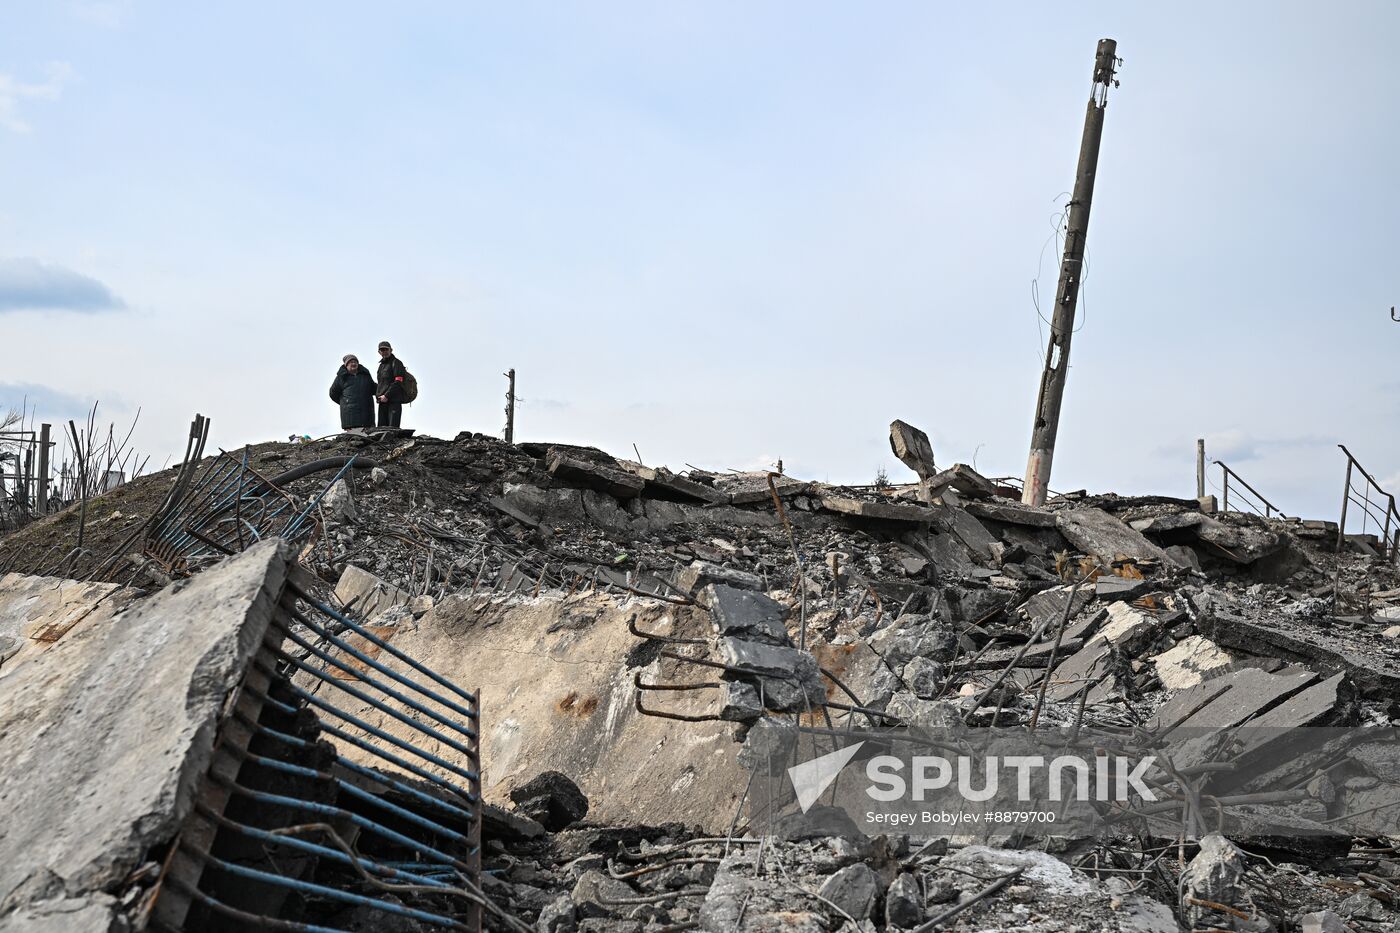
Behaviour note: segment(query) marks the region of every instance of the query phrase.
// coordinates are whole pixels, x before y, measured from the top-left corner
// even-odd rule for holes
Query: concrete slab
[[[1058,624],[1073,593],[1073,606],[1070,613],[1071,620],[1089,603],[1092,594],[1091,587],[1081,586],[1075,592],[1072,585],[1063,585],[1043,590],[1030,597],[1026,602],[1024,607],[1032,625],[1037,627],[1049,620],[1048,635],[1053,639],[1053,630]]]
[[[1102,640],[1131,655],[1136,655],[1156,638],[1162,626],[1156,617],[1147,612],[1120,601],[1109,605],[1107,609],[1107,617],[1097,632],[1090,638],[1090,642]]]
[[[707,637],[712,620],[704,609],[593,594],[561,598],[446,597],[424,616],[401,627],[392,644],[449,679],[480,692],[482,699],[481,755],[487,801],[505,804],[509,790],[547,770],[563,771],[576,782],[591,802],[589,818],[605,824],[662,823],[674,819],[724,833],[746,785],[747,773],[737,765],[732,722],[677,723],[637,712],[633,676],[639,673],[649,683],[691,683],[715,680],[715,671],[664,660],[648,661],[626,626],[630,616],[643,631],[687,637]],[[643,698],[647,707],[688,714],[717,713],[722,705],[718,690],[698,690],[679,693],[651,693]],[[332,687],[328,699],[393,735],[406,735],[405,726]],[[454,751],[443,747],[437,751],[460,765],[464,763]],[[398,670],[403,662],[381,655],[380,660]]]
[[[562,481],[608,494],[620,499],[635,498],[643,489],[646,483],[641,477],[612,465],[577,459],[556,448],[551,448],[546,457],[546,467],[549,473]]]
[[[1058,512],[1056,516],[1057,526],[1066,539],[1081,552],[1097,557],[1106,567],[1116,560],[1124,559],[1157,561],[1165,564],[1170,560],[1162,549],[1109,513],[1097,508],[1076,508],[1071,510]]]
[[[207,767],[220,711],[262,638],[290,558],[281,541],[267,541],[143,600],[105,625],[84,625],[0,681],[0,813],[4,813],[4,831],[0,836],[0,913],[41,911],[41,903],[63,898],[88,901],[74,916],[93,918],[113,905],[106,894],[145,858],[150,846],[169,840],[192,807],[193,788]]]
[[[1400,650],[1388,643],[1379,644],[1363,630],[1345,629],[1339,626],[1325,628],[1315,624],[1277,617],[1253,621],[1219,612],[1201,625],[1202,632],[1224,647],[1259,655],[1275,655],[1291,661],[1303,661],[1328,673],[1339,671],[1347,672],[1365,697],[1381,700],[1389,700],[1400,694]]]
[[[971,501],[965,506],[966,510],[977,517],[1009,524],[1029,527],[1050,528],[1056,527],[1056,513],[1047,510],[1015,503],[1004,499]]]
[[[1233,727],[1266,709],[1282,698],[1294,693],[1317,680],[1315,673],[1302,669],[1291,669],[1274,675],[1254,668],[1245,668],[1212,680],[1207,681],[1179,693],[1160,708],[1147,725],[1148,730],[1201,729],[1221,729]]]
[[[142,594],[140,590],[109,584],[11,573],[0,577],[0,656],[6,673],[12,672],[19,663],[46,650],[80,625],[104,624]]]
[[[645,483],[643,494],[649,496],[680,501],[697,502],[715,504],[728,503],[728,496],[711,486],[678,476],[666,468],[653,468],[629,461],[619,461],[618,467],[641,478]]]
[[[1212,676],[1219,674],[1235,660],[1234,656],[1224,651],[1208,639],[1194,634],[1182,640],[1169,649],[1150,658],[1156,672],[1164,687],[1170,690],[1178,690],[1195,686]]]
[[[936,519],[935,511],[924,506],[889,502],[876,502],[840,497],[826,496],[819,500],[823,509],[838,514],[890,522],[895,522],[919,525],[928,525]]]

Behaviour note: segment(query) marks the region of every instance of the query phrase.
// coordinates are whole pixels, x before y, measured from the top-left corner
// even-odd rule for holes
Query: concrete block
[[[187,581],[178,582],[128,609],[112,625],[82,626],[58,644],[0,680],[0,731],[6,751],[0,758],[0,813],[4,813],[4,832],[0,834],[0,902],[26,910],[61,893],[102,907],[111,900],[104,894],[138,866],[152,845],[169,840],[192,808],[194,788],[208,766],[217,724],[230,689],[239,683],[264,634],[283,583],[290,555],[281,541],[264,541]]]
[[[391,607],[408,604],[411,595],[406,591],[384,581],[372,573],[354,565],[347,565],[336,585],[334,593],[341,607],[347,607],[347,614],[358,620],[370,620]]]

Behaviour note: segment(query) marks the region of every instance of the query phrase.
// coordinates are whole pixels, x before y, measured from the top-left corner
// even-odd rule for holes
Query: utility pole
[[[1096,52],[1091,93],[1087,108],[1074,190],[1068,208],[1068,222],[1046,360],[1039,389],[1029,457],[1023,491],[1023,503],[1042,506],[1046,499],[1065,384],[1087,232],[1108,91],[1118,83],[1114,78],[1117,63],[1115,39],[1100,39]]]
[[[506,422],[504,436],[504,441],[508,444],[514,444],[514,429],[516,394],[515,389],[515,371],[512,367],[505,375],[508,379],[507,405],[505,410],[506,416]]]

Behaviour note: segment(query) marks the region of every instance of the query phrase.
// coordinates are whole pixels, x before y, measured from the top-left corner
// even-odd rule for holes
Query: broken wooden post
[[[1116,41],[1102,38],[1097,47],[1090,99],[1088,103],[1074,190],[1069,204],[1065,244],[1046,360],[1039,389],[1030,450],[1023,492],[1023,504],[1043,506],[1047,494],[1066,376],[1093,192],[1108,89],[1114,84]]]

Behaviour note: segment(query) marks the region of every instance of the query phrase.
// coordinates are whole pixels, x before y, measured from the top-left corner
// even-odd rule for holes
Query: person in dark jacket
[[[330,399],[340,405],[341,423],[342,429],[366,428],[374,425],[374,406],[375,384],[368,372],[359,362],[355,354],[347,354],[330,388]]]
[[[378,349],[380,360],[377,373],[376,397],[378,401],[378,427],[400,427],[402,404],[404,400],[403,380],[407,372],[404,366],[394,354],[391,344],[387,340],[379,342]]]

